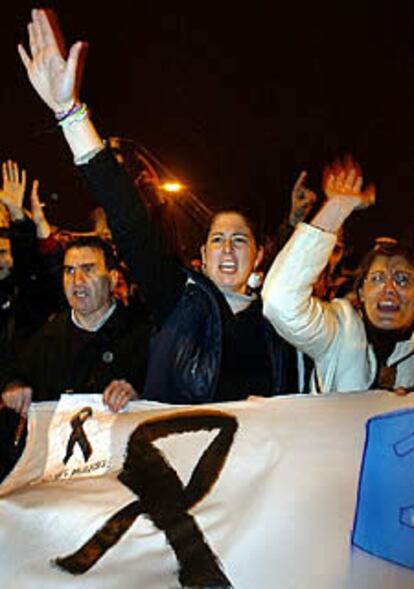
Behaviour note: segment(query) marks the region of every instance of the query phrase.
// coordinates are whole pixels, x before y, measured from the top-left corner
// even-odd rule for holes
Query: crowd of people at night
[[[291,194],[291,213],[279,233],[280,250],[264,273],[265,244],[253,221],[238,207],[219,211],[212,218],[200,251],[200,264],[198,269],[182,263],[169,223],[156,207],[156,177],[137,182],[127,164],[100,136],[81,97],[80,63],[85,48],[76,42],[64,55],[55,21],[46,10],[35,9],[28,27],[29,49],[19,46],[19,53],[30,84],[56,118],[88,192],[99,205],[94,231],[81,235],[48,224],[36,179],[31,186],[30,207],[25,210],[26,174],[13,160],[3,163],[0,217],[0,477],[10,470],[25,439],[16,440],[16,432],[32,401],[58,400],[62,393],[99,393],[111,412],[121,411],[131,400],[144,399],[173,404],[200,404],[297,393],[328,393],[387,389],[403,395],[414,389],[414,250],[392,238],[379,238],[354,273],[346,270],[344,263],[347,239],[343,226],[350,214],[375,204],[374,186],[364,186],[361,168],[350,156],[324,168],[323,202],[306,185],[306,172],[300,174]]]

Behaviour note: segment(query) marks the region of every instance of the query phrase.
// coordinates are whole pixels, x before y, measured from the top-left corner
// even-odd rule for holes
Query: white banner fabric
[[[177,505],[176,516],[199,530],[203,546],[217,559],[218,567],[235,589],[410,589],[414,588],[414,571],[393,565],[351,547],[350,540],[367,419],[373,415],[413,406],[414,396],[398,397],[389,393],[367,392],[363,393],[322,396],[293,396],[196,407],[177,407],[141,402],[131,403],[127,411],[114,416],[101,403],[100,397],[75,396],[62,398],[60,403],[33,404],[30,412],[28,440],[24,454],[10,476],[0,485],[0,586],[9,589],[136,589],[177,589],[184,586],[179,550],[180,541],[171,531],[168,510]],[[80,551],[89,563],[87,571],[68,572],[74,561],[83,567],[80,558],[66,559]],[[124,526],[124,532],[114,541],[114,530]],[[183,489],[174,482],[177,474]],[[157,476],[165,470],[165,481]],[[99,532],[110,528],[112,535]],[[81,552],[88,543],[91,550]]]

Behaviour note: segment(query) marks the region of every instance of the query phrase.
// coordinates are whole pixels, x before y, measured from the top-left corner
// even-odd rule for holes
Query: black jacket
[[[124,379],[132,384],[140,395],[142,391],[145,378],[150,328],[146,315],[140,307],[125,307],[119,302],[115,311],[103,326],[95,333],[86,332],[76,327],[71,320],[70,311],[60,313],[42,327],[18,352],[14,360],[3,367],[1,378],[3,388],[12,382],[20,382],[33,387],[35,401],[56,400],[65,392],[84,393],[102,393],[106,386],[114,379]]]
[[[55,282],[43,264],[42,260],[37,251],[37,242],[34,223],[28,218],[23,219],[12,223],[8,232],[11,244],[13,260],[13,267],[9,276],[0,281],[0,363],[4,358],[12,344],[18,346],[39,328],[57,308],[58,298]]]

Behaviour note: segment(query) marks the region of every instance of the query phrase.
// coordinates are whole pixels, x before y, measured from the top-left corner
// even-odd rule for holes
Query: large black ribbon
[[[129,439],[126,459],[118,479],[139,498],[118,511],[78,550],[69,556],[56,559],[56,564],[72,574],[84,574],[110,549],[120,540],[141,513],[147,515],[159,529],[163,531],[175,553],[179,564],[178,577],[184,587],[206,587],[231,588],[231,584],[224,573],[216,556],[206,541],[194,518],[188,511],[207,495],[217,480],[226,460],[238,426],[233,416],[217,411],[193,411],[147,421],[136,428]],[[175,470],[153,443],[157,439],[186,432],[208,431],[219,429],[218,433],[205,450],[194,468],[188,484],[184,487]]]

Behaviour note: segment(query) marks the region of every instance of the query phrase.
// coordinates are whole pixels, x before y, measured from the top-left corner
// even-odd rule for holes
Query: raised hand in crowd
[[[289,226],[294,227],[300,222],[307,220],[318,198],[316,193],[306,187],[305,183],[307,176],[307,171],[302,171],[298,176],[291,192],[291,206],[289,216]]]
[[[8,210],[11,220],[14,221],[20,220],[24,218],[23,204],[26,187],[26,172],[24,169],[20,170],[18,164],[12,160],[8,160],[2,164],[2,175],[3,185],[0,191],[0,201]]]
[[[375,188],[373,184],[369,184],[363,190],[363,178],[361,168],[359,164],[353,160],[351,156],[347,156],[342,160],[336,159],[332,165],[325,166],[323,174],[323,187],[326,197],[330,199],[344,197],[354,202],[355,208],[367,208],[375,203]]]
[[[44,212],[44,203],[41,202],[39,196],[39,181],[34,179],[32,187],[30,198],[31,212],[32,219],[36,227],[36,234],[39,239],[46,239],[50,236],[51,232],[51,228],[48,222]]]
[[[52,11],[32,9],[32,21],[28,25],[29,42],[31,58],[22,45],[18,45],[18,51],[25,66],[31,83],[44,102],[56,113],[70,109],[77,98],[77,78],[79,71],[79,59],[83,46],[82,42],[74,43],[66,58],[62,37],[59,31],[56,19]]]
[[[19,54],[26,69],[30,82],[40,97],[53,111],[57,120],[76,159],[80,158],[91,152],[102,150],[105,145],[87,116],[87,107],[79,102],[79,94],[83,57],[87,45],[82,42],[75,43],[66,54],[56,18],[52,11],[40,9],[32,9],[32,20],[28,25],[30,56],[21,43],[18,47]]]
[[[323,181],[323,188],[327,199],[324,205],[312,220],[311,224],[321,229],[335,233],[340,229],[345,221],[352,212],[357,209],[367,208],[375,203],[375,188],[372,183],[363,188],[363,179],[360,167],[349,155],[343,160],[337,159],[332,166],[326,166],[324,170]]]

